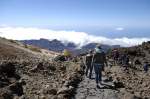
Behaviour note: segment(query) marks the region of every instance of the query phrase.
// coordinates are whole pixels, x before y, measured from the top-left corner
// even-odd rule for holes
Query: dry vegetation
[[[32,51],[39,52],[41,52],[41,49],[37,47],[33,46],[28,45],[30,46],[26,47]]]

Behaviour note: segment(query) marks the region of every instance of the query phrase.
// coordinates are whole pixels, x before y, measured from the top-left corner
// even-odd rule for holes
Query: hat
[[[90,49],[89,52],[90,53],[94,52]]]
[[[97,44],[96,47],[96,48],[101,49],[101,44]]]

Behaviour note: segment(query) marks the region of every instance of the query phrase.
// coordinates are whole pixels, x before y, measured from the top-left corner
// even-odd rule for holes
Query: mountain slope
[[[66,62],[56,62],[52,59],[56,56],[54,55],[59,55],[59,53],[54,52],[39,48],[34,46],[23,44],[17,41],[4,39],[5,38],[0,38],[0,99],[21,99],[19,98],[28,99],[44,99],[42,98],[49,99],[60,99],[64,98],[66,99],[70,99],[70,98],[74,92],[77,82],[79,82],[81,74],[80,71],[81,73],[80,63]]]
[[[145,62],[147,61],[150,67],[150,42],[145,42],[141,45],[125,48],[119,48],[118,50],[121,56],[124,53],[129,56],[129,65],[127,66],[128,68],[126,71],[124,66],[120,64],[116,64],[116,65],[111,67],[111,69],[106,70],[106,74],[111,74],[111,77],[116,80],[115,81],[123,83],[124,87],[124,89],[120,91],[121,93],[122,91],[125,96],[125,99],[149,99],[150,97],[150,82],[149,78],[150,74],[150,71],[146,72],[148,73],[145,72],[143,67]]]

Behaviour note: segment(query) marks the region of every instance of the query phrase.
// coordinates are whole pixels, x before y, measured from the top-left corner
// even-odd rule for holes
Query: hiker
[[[118,63],[119,65],[123,65],[123,60],[122,62],[123,58],[123,54],[122,56],[121,53],[118,59]]]
[[[94,66],[95,74],[95,78],[96,82],[97,86],[96,84],[97,88],[99,88],[99,84],[98,86],[99,83],[102,84],[101,82],[102,80],[102,71],[104,71],[104,63],[107,67],[108,65],[107,66],[106,56],[102,49],[100,45],[97,45],[95,49],[95,51],[92,58],[92,65]]]
[[[145,61],[144,64],[143,68],[144,68],[145,73],[149,72],[148,71],[148,69],[149,65],[147,61]]]
[[[63,50],[63,54],[64,56],[66,61],[70,60],[71,56],[71,52],[69,50],[65,49]]]
[[[89,77],[91,79],[93,67],[91,64],[92,60],[93,53],[92,55],[92,50],[90,50],[88,54],[87,54],[85,58],[86,70],[85,72],[87,77]],[[88,76],[88,72],[90,69],[90,71]]]
[[[119,61],[120,67],[122,65],[123,67],[124,63],[124,59],[125,55],[124,54],[120,54]]]
[[[125,71],[128,70],[129,62],[129,56],[124,53],[122,57],[123,68],[124,66],[125,70],[124,68]]]
[[[112,51],[114,52],[113,53],[114,65],[116,65],[118,61],[119,57],[119,53],[117,49],[116,49]]]

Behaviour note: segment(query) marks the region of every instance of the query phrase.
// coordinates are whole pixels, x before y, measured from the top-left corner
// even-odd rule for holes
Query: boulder
[[[54,60],[55,61],[66,61],[65,57],[63,55],[59,55],[55,57]]]

